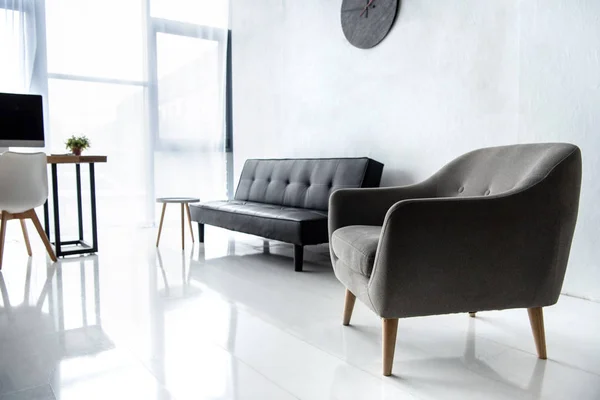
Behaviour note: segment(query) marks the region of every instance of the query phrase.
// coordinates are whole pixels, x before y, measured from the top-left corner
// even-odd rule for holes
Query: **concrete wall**
[[[347,43],[340,28],[340,0],[232,0],[235,169],[237,177],[245,159],[251,157],[369,156],[386,163],[383,185],[400,185],[421,180],[458,155],[478,147],[524,142],[567,141],[580,145],[584,155],[584,177],[580,216],[564,293],[600,300],[600,247],[594,244],[600,234],[600,180],[599,173],[600,126],[600,2],[593,0],[404,0],[394,28],[382,44],[371,50],[359,50]]]

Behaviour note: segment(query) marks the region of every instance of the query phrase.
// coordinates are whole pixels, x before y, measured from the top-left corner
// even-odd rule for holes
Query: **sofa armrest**
[[[333,192],[329,200],[329,211],[328,216],[329,234],[330,238],[334,231],[345,226],[354,225],[365,225],[382,226],[386,215],[391,206],[402,200],[424,197],[428,197],[432,195],[431,191],[423,183],[401,187],[369,188],[347,189],[340,189]]]
[[[526,191],[507,196],[485,197],[422,199],[402,201],[395,204],[386,215],[373,271],[369,285],[370,298],[382,317],[403,317],[508,308],[543,306],[555,303],[561,288],[567,260],[559,258],[561,246],[570,246],[574,225],[573,218],[550,204],[540,202],[544,199],[534,191]]]

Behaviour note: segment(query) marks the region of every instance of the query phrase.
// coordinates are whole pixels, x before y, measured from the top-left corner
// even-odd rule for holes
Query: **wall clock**
[[[400,0],[343,0],[341,10],[341,23],[343,32],[348,41],[354,46],[362,49],[366,49],[374,47],[382,41],[392,28],[398,11],[400,7]]]

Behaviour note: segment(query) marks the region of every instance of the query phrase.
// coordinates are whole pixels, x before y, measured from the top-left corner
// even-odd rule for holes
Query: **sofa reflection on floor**
[[[329,197],[335,190],[345,188],[370,188],[379,186],[383,168],[383,164],[368,158],[330,158],[328,159],[249,159],[244,165],[234,200],[206,202],[190,206],[192,220],[198,222],[200,243],[204,241],[204,224],[210,225],[294,244],[294,270],[302,272],[303,258],[303,246],[328,243],[328,215]]]

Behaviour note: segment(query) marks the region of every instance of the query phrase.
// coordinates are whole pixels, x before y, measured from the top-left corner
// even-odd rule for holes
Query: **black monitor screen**
[[[0,93],[0,146],[15,146],[19,147],[44,146],[44,132],[43,115],[42,96],[38,95],[29,95]]]

